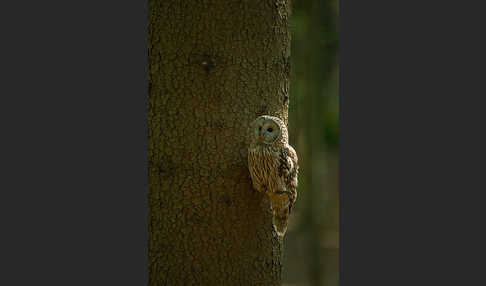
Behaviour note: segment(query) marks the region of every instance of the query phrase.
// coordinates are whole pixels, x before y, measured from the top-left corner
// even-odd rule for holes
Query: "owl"
[[[273,224],[277,232],[280,236],[284,235],[287,229],[288,219],[297,196],[298,172],[298,157],[293,147],[288,144],[288,132],[285,123],[280,119],[276,117],[266,115],[262,115],[255,119],[250,126],[250,144],[248,150],[248,165],[251,178],[254,189],[267,195],[270,199],[273,215]]]

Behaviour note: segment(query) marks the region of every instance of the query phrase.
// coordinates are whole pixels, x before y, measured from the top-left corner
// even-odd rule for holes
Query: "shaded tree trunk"
[[[252,188],[247,165],[247,125],[260,114],[267,114],[280,117],[287,123],[290,68],[290,36],[288,28],[290,5],[287,0],[273,1],[250,0],[246,1],[203,1],[149,0],[149,98],[148,115],[149,141],[149,285],[281,285],[281,268],[282,242],[273,230],[269,202]]]

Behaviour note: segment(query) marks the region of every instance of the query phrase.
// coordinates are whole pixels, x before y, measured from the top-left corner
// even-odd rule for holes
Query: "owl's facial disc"
[[[280,130],[278,125],[274,122],[270,120],[266,120],[262,122],[261,122],[256,126],[257,142],[260,144],[271,144],[278,140],[280,137]]]

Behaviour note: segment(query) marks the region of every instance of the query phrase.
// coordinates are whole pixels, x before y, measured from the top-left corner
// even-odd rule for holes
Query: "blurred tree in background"
[[[293,2],[293,9],[291,21],[292,43],[291,51],[292,65],[289,119],[290,139],[291,145],[295,146],[299,156],[300,168],[298,198],[285,240],[283,280],[285,285],[333,286],[338,285],[339,212],[338,179],[338,132],[339,128],[338,99],[338,50],[339,46],[337,20],[339,12],[337,0],[314,0],[300,1]]]

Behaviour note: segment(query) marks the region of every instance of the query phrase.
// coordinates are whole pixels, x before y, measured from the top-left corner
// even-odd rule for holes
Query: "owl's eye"
[[[262,129],[261,125],[259,128],[259,131],[263,130]]]
[[[267,130],[268,132],[272,132],[274,130],[272,128],[268,128]]]

